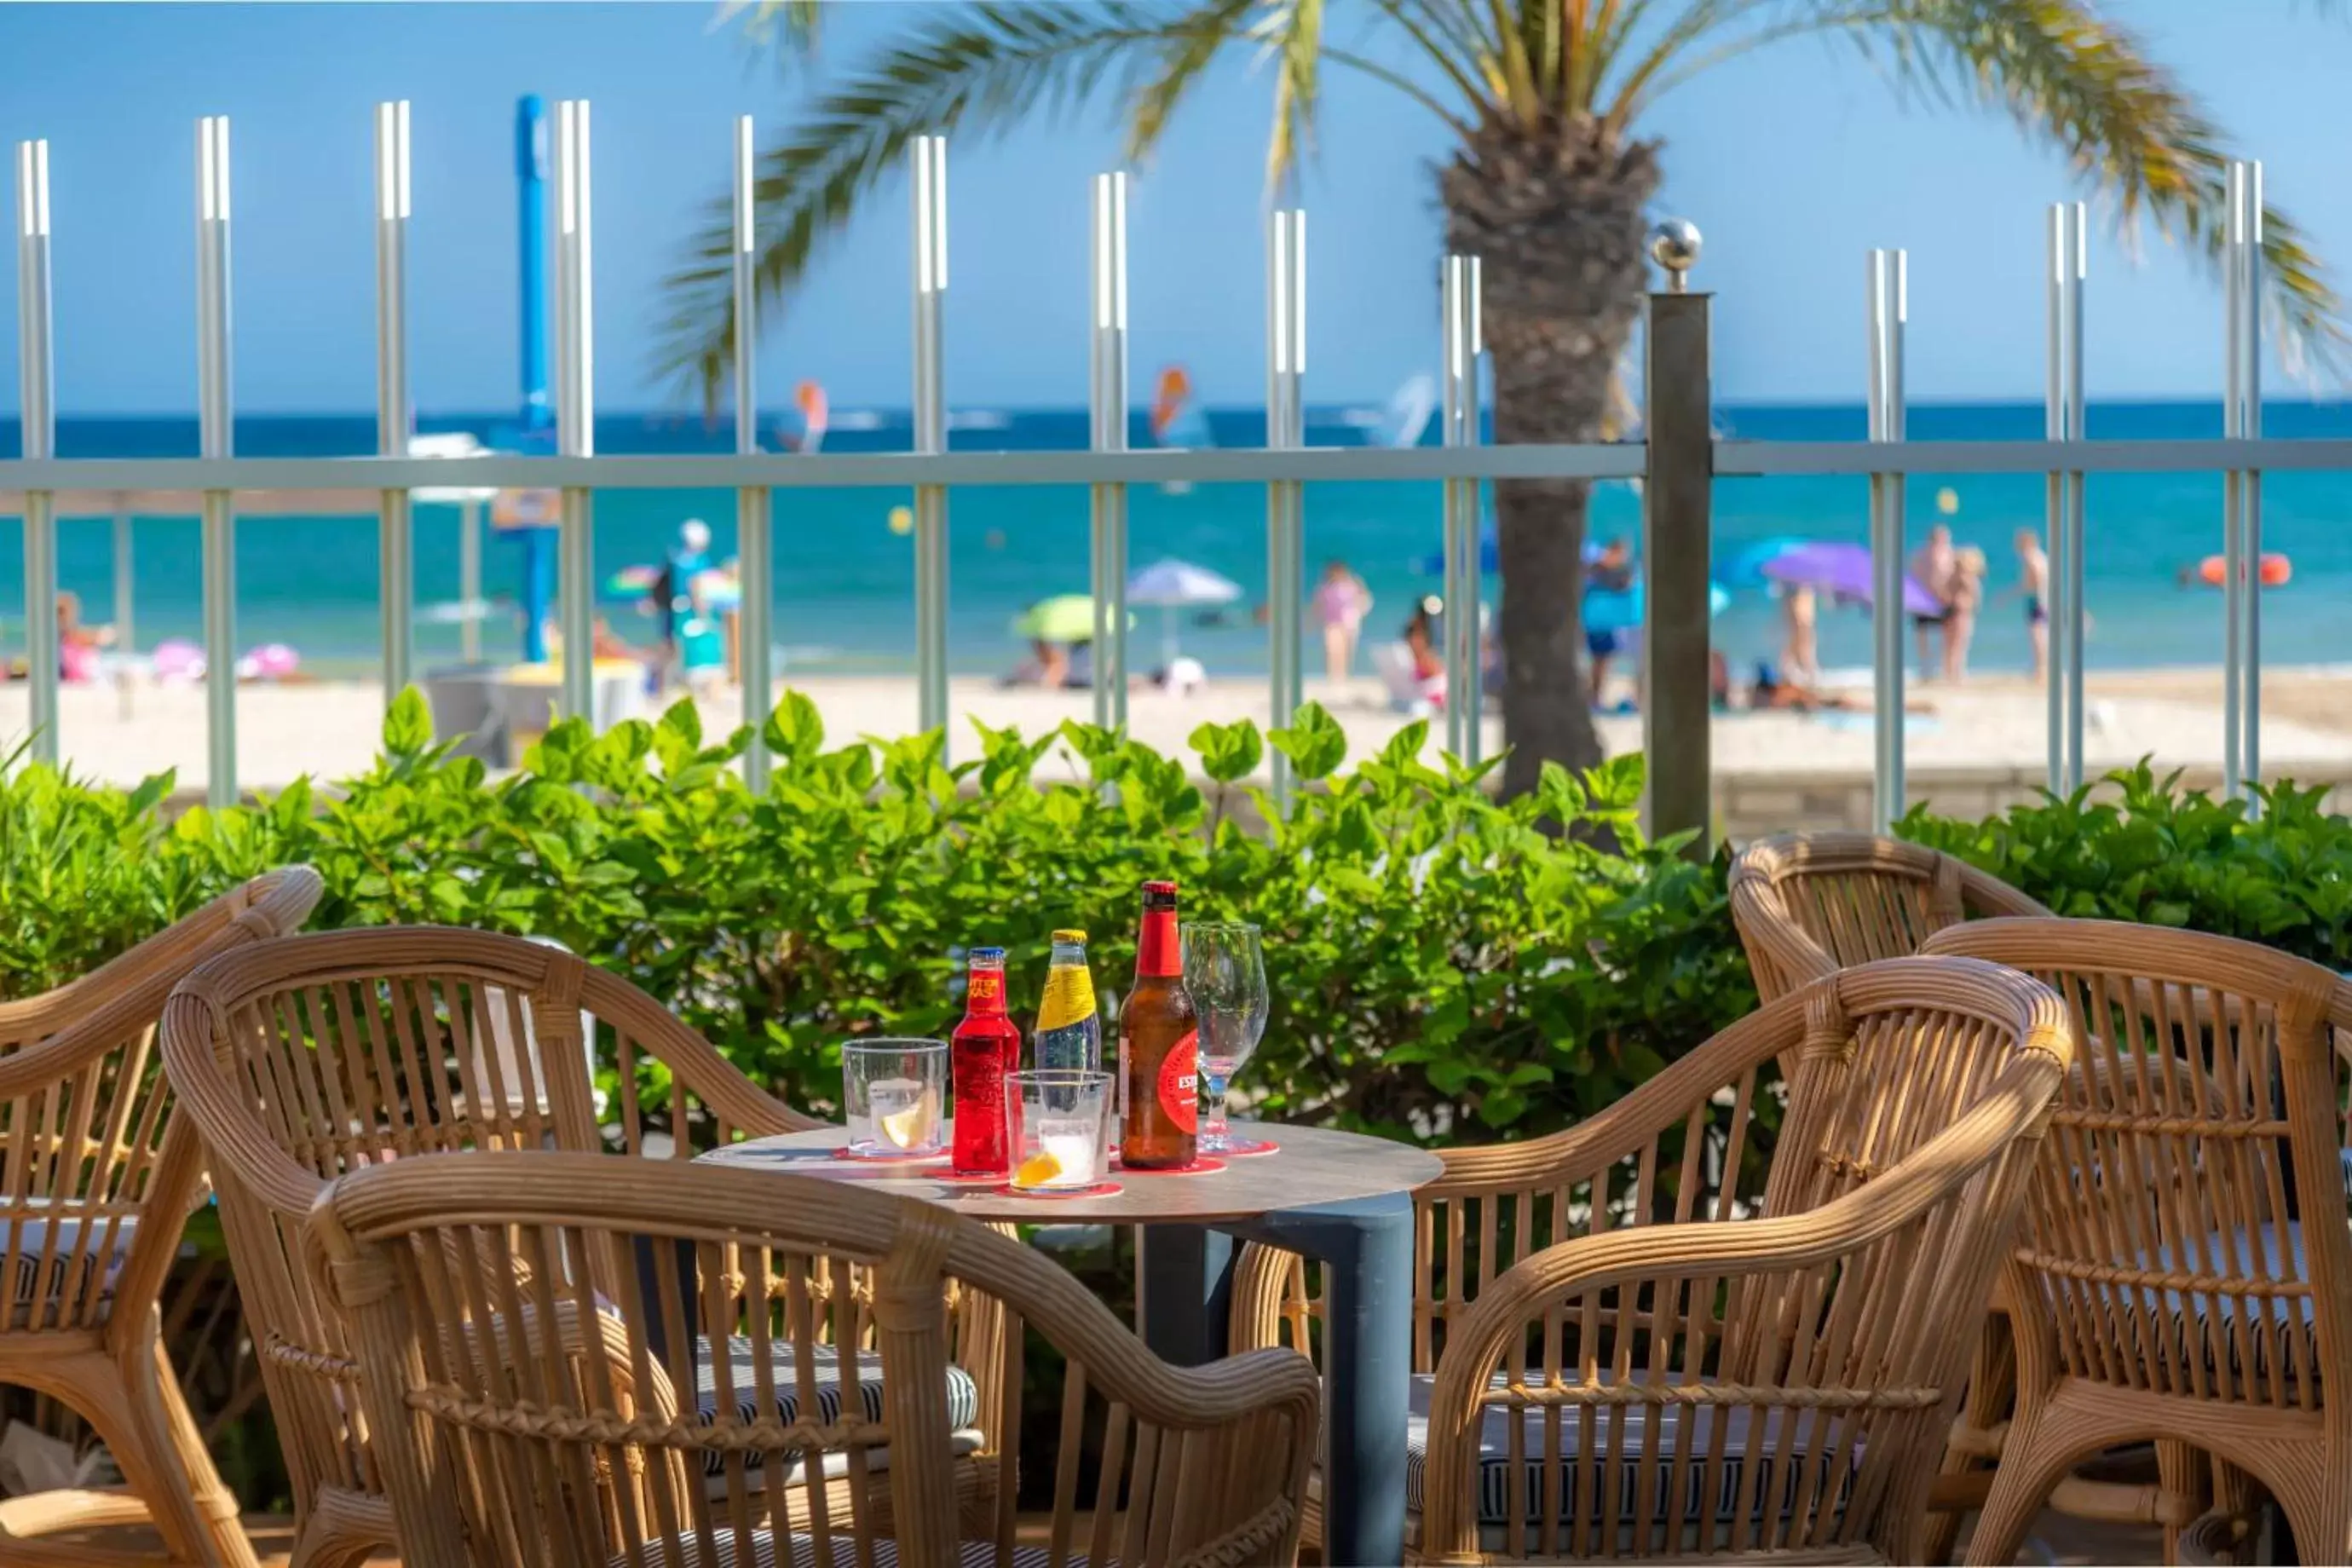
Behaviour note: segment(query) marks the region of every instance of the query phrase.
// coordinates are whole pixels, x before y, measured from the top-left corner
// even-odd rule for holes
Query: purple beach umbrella
[[[1790,545],[1760,563],[1760,572],[1768,579],[1788,584],[1808,586],[1841,598],[1869,604],[1874,596],[1872,552],[1867,546],[1827,542],[1807,542]],[[1908,614],[1936,616],[1947,608],[1907,572],[1904,578],[1904,608]]]

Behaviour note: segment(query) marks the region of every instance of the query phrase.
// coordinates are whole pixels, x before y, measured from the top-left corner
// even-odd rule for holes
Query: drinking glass
[[[1204,1124],[1196,1143],[1202,1154],[1241,1155],[1270,1152],[1275,1146],[1263,1141],[1232,1136],[1227,1120],[1226,1102],[1230,1082],[1259,1043],[1267,1021],[1269,1000],[1263,963],[1259,927],[1248,923],[1187,921],[1181,931],[1185,985],[1198,1014],[1200,1066],[1207,1080]]]
[[[1007,1074],[1005,1109],[1013,1188],[1042,1194],[1065,1194],[1099,1186],[1107,1173],[1112,1076],[1107,1072],[1065,1068],[1045,1068]]]
[[[844,1044],[842,1049],[845,1118],[848,1131],[848,1152],[853,1157],[875,1159],[929,1158],[943,1152],[950,1047],[944,1042],[931,1039],[888,1038]]]

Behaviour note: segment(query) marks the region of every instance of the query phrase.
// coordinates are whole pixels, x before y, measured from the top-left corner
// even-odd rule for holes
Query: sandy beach
[[[2047,717],[2042,687],[2021,677],[1990,677],[1955,688],[1928,684],[1911,692],[1934,711],[1909,717],[1906,751],[1916,795],[1954,810],[1981,810],[1984,788],[2038,782],[2043,764]],[[1740,712],[1718,715],[1712,732],[1718,791],[1745,788],[1759,801],[1782,797],[1756,792],[1779,784],[1811,793],[1802,811],[1790,796],[1784,813],[1825,820],[1848,809],[1826,803],[1831,793],[1866,787],[1872,764],[1872,718],[1867,712]],[[141,685],[131,689],[74,687],[62,693],[62,752],[76,773],[121,784],[174,767],[183,791],[205,784],[205,697],[200,688]],[[364,769],[376,751],[380,715],[373,684],[247,685],[239,691],[239,777],[247,787],[273,789],[303,773],[329,781]],[[2181,668],[2096,674],[2089,681],[2085,758],[2092,774],[2152,753],[2161,764],[2210,773],[2221,758],[2220,672],[2212,669]],[[2265,776],[2333,783],[2352,778],[2352,669],[2322,667],[2266,671],[2263,751]],[[916,697],[911,679],[818,676],[792,682],[815,700],[831,737],[903,734],[916,723]],[[1156,748],[1175,752],[1198,723],[1265,717],[1263,684],[1231,679],[1179,697],[1140,689],[1130,698],[1130,731]],[[1087,693],[1000,688],[982,679],[951,683],[959,743],[969,756],[969,717],[1033,733],[1092,712]],[[1335,686],[1317,679],[1307,688],[1347,729],[1353,756],[1381,747],[1409,719],[1389,708],[1373,680]],[[0,689],[0,735],[21,737],[26,729],[26,690],[16,682]],[[1600,726],[1612,753],[1639,747],[1640,719],[1611,715]],[[701,702],[707,728],[717,734],[739,721],[740,702],[731,690]],[[1500,724],[1489,720],[1488,747],[1500,745]]]

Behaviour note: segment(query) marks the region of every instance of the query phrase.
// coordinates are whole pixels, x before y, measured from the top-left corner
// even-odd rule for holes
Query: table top
[[[1081,1222],[1213,1223],[1412,1191],[1438,1177],[1444,1167],[1436,1154],[1400,1142],[1338,1131],[1235,1121],[1234,1135],[1266,1139],[1278,1144],[1274,1153],[1226,1159],[1223,1169],[1202,1173],[1154,1174],[1118,1170],[1110,1174],[1121,1190],[1099,1196],[1055,1198],[1016,1194],[992,1184],[940,1181],[949,1167],[946,1156],[924,1163],[859,1160],[840,1156],[846,1134],[837,1127],[733,1143],[700,1156],[698,1161],[862,1183],[896,1194],[922,1198],[976,1219],[1041,1224]]]

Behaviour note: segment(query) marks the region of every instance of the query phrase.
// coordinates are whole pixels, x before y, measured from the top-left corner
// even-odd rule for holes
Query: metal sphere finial
[[[1651,228],[1648,244],[1651,256],[1669,275],[1671,290],[1678,293],[1685,290],[1687,271],[1698,261],[1702,241],[1699,228],[1688,219],[1670,217],[1659,221]]]

